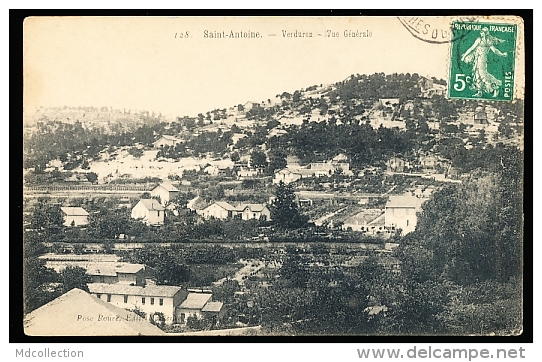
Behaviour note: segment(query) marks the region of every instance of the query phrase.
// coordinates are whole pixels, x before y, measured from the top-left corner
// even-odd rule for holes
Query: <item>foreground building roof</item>
[[[24,326],[25,334],[33,336],[95,336],[138,335],[164,335],[164,332],[136,314],[115,306],[99,299],[79,289],[73,289],[68,292],[28,314],[24,319]]]

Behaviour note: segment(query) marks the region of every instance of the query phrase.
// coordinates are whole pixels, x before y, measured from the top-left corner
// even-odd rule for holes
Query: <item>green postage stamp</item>
[[[452,36],[450,57],[449,90],[449,98],[464,99],[479,99],[499,101],[512,101],[514,97],[514,77],[516,54],[517,24],[471,22],[458,22],[452,22]]]

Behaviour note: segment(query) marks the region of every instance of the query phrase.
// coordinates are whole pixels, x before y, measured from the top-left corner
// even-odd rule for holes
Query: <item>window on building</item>
[[[96,297],[99,299],[101,299],[101,294],[96,294]]]
[[[159,305],[162,306],[163,306],[163,298],[160,298],[159,301]]]
[[[156,212],[158,213],[158,217],[160,217],[160,211]]]
[[[180,323],[184,323],[185,321],[185,313],[181,313],[180,318]]]
[[[406,226],[409,226],[409,221],[407,218],[406,222]]]
[[[127,303],[128,301],[128,295],[124,295],[124,303]]]
[[[154,298],[150,298],[150,304],[153,305],[154,305]]]
[[[141,302],[144,306],[146,301],[145,299],[146,298],[142,297],[142,302]]]
[[[107,302],[111,302],[111,294],[107,294]]]

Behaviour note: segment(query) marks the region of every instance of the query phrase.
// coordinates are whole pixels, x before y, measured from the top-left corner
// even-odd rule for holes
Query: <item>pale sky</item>
[[[116,109],[146,110],[170,116],[194,115],[216,108],[225,108],[248,101],[263,101],[285,91],[290,92],[316,84],[337,83],[352,74],[393,73],[412,73],[446,79],[449,44],[431,44],[413,37],[395,17],[381,18],[224,18],[218,17],[196,18],[135,18],[57,17],[27,19],[24,30],[25,50],[24,68],[25,76],[25,106],[31,108],[38,106],[110,106]],[[216,39],[204,38],[204,30],[211,32],[249,31],[261,33],[262,39]],[[288,38],[283,36],[283,31],[312,32],[313,38]],[[344,37],[344,31],[372,32],[372,37],[350,38]],[[181,39],[178,34],[187,30],[191,38]],[[328,30],[339,33],[339,37],[326,37]]]

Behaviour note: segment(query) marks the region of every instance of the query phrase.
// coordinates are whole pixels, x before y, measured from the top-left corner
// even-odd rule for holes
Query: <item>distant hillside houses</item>
[[[165,146],[176,146],[180,141],[180,140],[173,136],[169,135],[162,135],[159,139],[154,142],[154,146],[155,148],[159,148]]]
[[[276,184],[280,183],[281,181],[287,184],[304,178],[330,176],[340,171],[343,175],[352,176],[353,172],[351,171],[347,156],[343,154],[339,154],[329,161],[319,162],[313,162],[305,167],[299,166],[299,159],[291,157],[287,158],[287,167],[275,172],[273,183]]]
[[[240,178],[248,178],[257,176],[259,173],[259,171],[260,170],[247,167],[241,167],[237,172],[237,176]]]
[[[406,166],[407,168],[407,162],[403,159],[400,157],[394,156],[389,159],[386,163],[386,168],[388,171],[395,172],[404,172],[405,168]]]
[[[259,220],[271,220],[271,213],[267,204],[250,204],[244,203],[234,206],[224,201],[217,201],[201,210],[196,211],[201,215],[206,218],[226,219],[237,218],[244,220],[248,220],[252,219]]]
[[[435,83],[431,77],[425,77],[421,76],[417,84],[421,87],[420,88],[422,96],[426,98],[430,98],[434,95],[440,95],[442,96],[446,94],[447,88],[445,85]]]
[[[383,108],[393,108],[397,106],[400,102],[399,98],[383,98],[379,99],[379,105]]]

